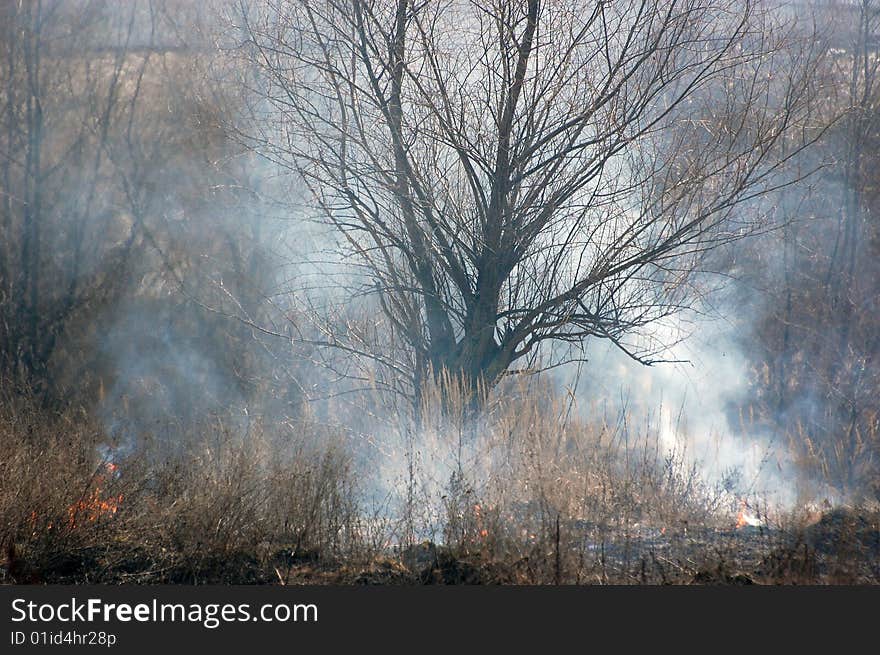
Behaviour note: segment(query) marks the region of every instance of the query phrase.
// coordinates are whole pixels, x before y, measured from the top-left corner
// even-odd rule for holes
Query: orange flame
[[[114,477],[118,472],[118,465],[112,462],[106,461],[102,463],[103,473],[98,473],[95,477],[96,485],[90,494],[85,496],[68,508],[68,527],[74,528],[84,520],[91,523],[95,522],[102,517],[116,514],[123,499],[123,494],[102,498],[102,492],[101,488],[107,477]]]
[[[75,528],[84,520],[88,522],[95,522],[100,518],[104,516],[116,514],[123,499],[123,495],[112,496],[105,498],[101,498],[101,491],[100,487],[96,487],[89,496],[84,497],[72,505],[68,510],[68,527]]]
[[[757,515],[750,512],[746,501],[741,501],[740,506],[740,510],[737,516],[736,529],[739,529],[747,526],[756,527],[762,526],[763,522]]]
[[[483,514],[483,508],[479,503],[473,504],[473,511],[476,522],[476,526],[479,537],[474,541],[483,541],[487,539],[489,534],[487,529],[484,527]]]
[[[102,488],[109,477],[116,477],[119,468],[117,464],[110,462],[105,462],[101,465],[102,471],[96,472],[92,479],[93,487],[90,491],[85,492],[80,499],[68,507],[66,525],[70,530],[86,524],[96,522],[102,518],[112,516],[117,513],[124,498],[123,494],[105,496]],[[40,530],[51,531],[56,524],[52,521],[47,521],[44,526],[40,527],[40,516],[36,510],[32,510],[29,515],[28,522],[32,535],[36,535]]]

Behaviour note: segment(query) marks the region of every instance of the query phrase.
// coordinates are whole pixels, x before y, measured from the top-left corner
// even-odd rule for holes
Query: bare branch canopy
[[[686,301],[685,287],[709,250],[753,231],[763,218],[755,199],[796,180],[786,164],[818,136],[808,121],[812,51],[808,39],[793,47],[783,21],[753,0],[500,1],[300,0],[271,2],[261,15],[243,12],[251,53],[264,75],[267,129],[252,141],[270,158],[300,173],[325,219],[343,236],[352,257],[368,271],[382,311],[411,358],[415,384],[432,370],[448,370],[474,383],[495,384],[516,360],[534,356],[547,342],[580,344],[591,337],[608,339],[647,364],[657,353],[627,344],[626,337],[679,309]]]

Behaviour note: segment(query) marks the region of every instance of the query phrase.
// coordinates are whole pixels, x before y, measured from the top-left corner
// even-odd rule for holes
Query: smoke
[[[130,306],[117,307],[115,319],[101,340],[101,355],[112,371],[112,378],[99,409],[109,435],[125,446],[133,447],[138,435],[149,434],[160,438],[167,448],[174,448],[173,438],[183,427],[209,416],[246,417],[246,400],[241,387],[223,368],[214,345],[210,341],[192,333],[191,328],[174,313],[173,306]]]
[[[558,387],[574,390],[581,414],[588,420],[607,420],[608,414],[626,414],[629,422],[644,425],[666,455],[682,458],[696,469],[706,483],[726,490],[735,498],[753,497],[782,511],[823,496],[838,501],[845,500],[814,473],[799,466],[788,435],[748,413],[756,372],[744,345],[753,342],[749,338],[757,309],[736,301],[742,291],[734,282],[725,289],[715,290],[712,300],[717,309],[710,313],[687,312],[657,327],[651,338],[670,345],[661,353],[663,360],[648,367],[634,360],[611,343],[597,340],[587,345],[586,363],[555,375]]]

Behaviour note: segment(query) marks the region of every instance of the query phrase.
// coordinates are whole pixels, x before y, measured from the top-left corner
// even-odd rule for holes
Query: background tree
[[[272,385],[273,375],[262,376],[281,360],[277,347],[258,342],[251,329],[228,321],[215,310],[235,307],[262,321],[261,299],[275,282],[277,262],[266,247],[278,233],[257,211],[263,205],[254,155],[230,139],[223,126],[234,121],[239,102],[235,71],[216,65],[217,11],[201,16],[193,4],[149,0],[120,4],[97,0],[4,3],[0,65],[0,381],[38,392],[45,401],[92,403],[139,420],[133,403],[142,402],[149,414],[185,418],[210,407],[240,406],[275,396],[294,402],[298,392],[288,376]]]
[[[131,58],[128,51],[134,40],[142,49],[150,37],[150,13],[137,25],[146,30],[136,34],[132,10],[120,21],[113,21],[100,2],[27,2],[4,4],[2,22],[2,62],[0,66],[0,93],[2,97],[2,129],[0,133],[0,193],[3,237],[0,254],[0,360],[4,371],[27,384],[45,387],[51,357],[67,324],[79,312],[94,308],[117,294],[133,239],[133,223],[108,210],[107,196],[113,194],[114,166],[109,155],[112,140],[129,128],[132,109],[137,105],[146,57]],[[90,52],[95,56],[84,59],[83,52]]]
[[[742,299],[741,332],[754,373],[749,403],[752,414],[778,434],[794,433],[793,447],[810,469],[833,485],[850,493],[879,492],[880,420],[875,405],[880,389],[877,358],[880,348],[880,286],[880,225],[877,220],[878,204],[877,147],[880,142],[880,94],[877,51],[880,46],[880,5],[874,0],[804,3],[802,12],[812,9],[822,25],[829,54],[816,73],[824,80],[812,120],[832,125],[810,153],[799,158],[799,164],[810,168],[824,162],[822,174],[774,199],[785,218],[785,230],[743,244],[730,271],[743,281],[749,297]]]

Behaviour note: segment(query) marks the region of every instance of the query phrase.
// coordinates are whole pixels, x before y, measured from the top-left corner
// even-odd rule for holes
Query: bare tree
[[[493,386],[519,360],[548,367],[558,360],[535,359],[547,342],[579,346],[590,337],[609,339],[644,364],[654,362],[661,349],[649,342],[631,343],[627,338],[689,303],[688,282],[707,250],[751,232],[761,219],[750,200],[794,181],[784,165],[817,136],[808,126],[811,49],[791,49],[782,25],[752,0],[629,0],[622,2],[540,1],[299,0],[271,2],[260,16],[245,8],[241,13],[250,51],[264,73],[265,129],[251,141],[268,156],[301,174],[324,217],[337,228],[353,260],[362,266],[392,331],[384,343],[405,343],[415,393],[430,371],[447,370],[473,388]],[[346,344],[342,334],[327,342]],[[575,356],[569,348],[558,362]]]

